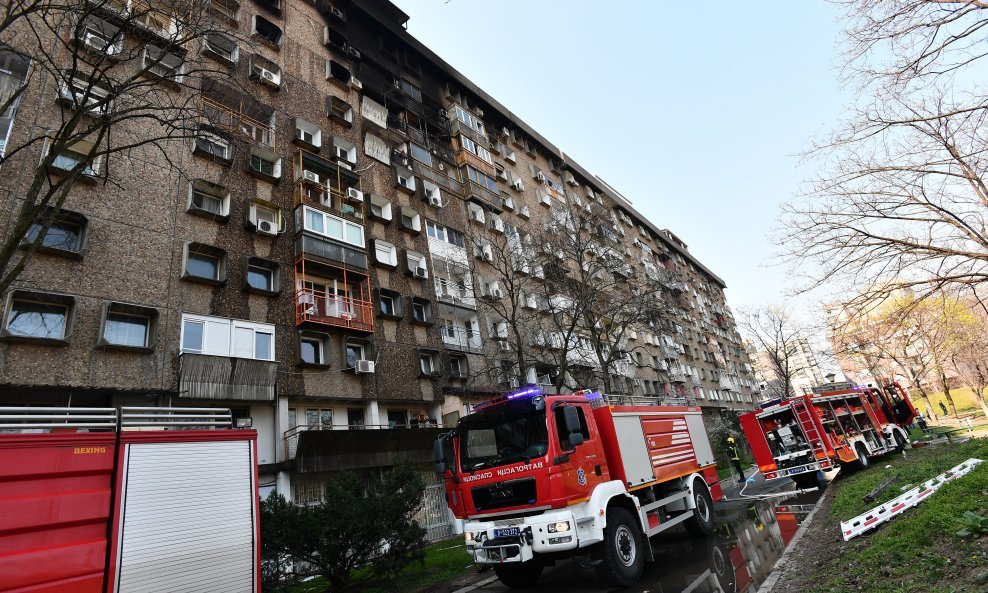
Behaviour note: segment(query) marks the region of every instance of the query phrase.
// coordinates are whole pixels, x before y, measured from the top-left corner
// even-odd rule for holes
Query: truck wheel
[[[695,507],[693,510],[693,516],[686,520],[684,524],[688,532],[695,536],[705,536],[712,533],[714,525],[714,517],[713,502],[706,484],[700,480],[696,480],[696,484],[693,491],[693,500]]]
[[[597,572],[600,579],[613,586],[624,587],[632,585],[639,580],[644,567],[643,544],[639,524],[626,509],[614,506],[608,509],[606,517],[607,522],[604,531],[604,539],[600,546],[600,557],[602,561],[597,567]]]
[[[906,440],[899,431],[894,431],[894,440],[896,444],[894,451],[897,453],[901,453],[905,449],[906,445]]]
[[[867,454],[867,449],[860,443],[856,446],[855,450],[858,456],[858,459],[856,463],[857,469],[862,470],[867,469],[870,465],[870,460]]]
[[[543,570],[543,565],[535,561],[527,561],[529,562],[500,564],[494,567],[494,572],[502,584],[512,589],[522,589],[532,587],[536,584]]]

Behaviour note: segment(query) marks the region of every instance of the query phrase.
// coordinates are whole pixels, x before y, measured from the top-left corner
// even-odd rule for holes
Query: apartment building
[[[581,166],[406,32],[407,16],[388,1],[210,0],[213,31],[179,50],[159,39],[175,33],[180,22],[120,23],[128,4],[104,2],[63,32],[94,51],[141,46],[139,69],[165,86],[200,62],[223,74],[168,91],[196,106],[198,131],[193,139],[173,139],[87,164],[39,249],[4,298],[0,359],[0,399],[4,404],[95,406],[112,405],[228,407],[258,429],[261,482],[304,502],[318,498],[318,482],[305,474],[386,464],[413,450],[427,455],[431,429],[454,422],[474,404],[521,383],[549,383],[536,368],[517,376],[480,375],[476,370],[505,356],[503,321],[486,314],[483,302],[512,297],[484,275],[492,255],[476,237],[516,235],[579,211],[601,237],[624,253],[628,283],[641,276],[662,284],[671,312],[661,319],[643,319],[628,335],[628,349],[639,353],[616,368],[615,395],[633,399],[687,398],[715,416],[719,410],[752,407],[753,372],[724,295],[725,283],[691,255],[684,241],[639,213],[629,200]],[[10,236],[22,196],[49,144],[27,140],[45,137],[52,122],[81,107],[66,98],[65,85],[38,75],[0,119],[0,137],[6,146],[28,146],[3,163],[1,231]],[[0,95],[28,80],[29,61],[0,48]],[[55,180],[78,162],[85,151],[73,146],[47,167]],[[123,127],[106,142],[122,142],[135,130]]]

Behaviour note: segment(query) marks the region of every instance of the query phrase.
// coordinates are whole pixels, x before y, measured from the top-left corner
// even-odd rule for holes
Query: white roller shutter
[[[242,593],[255,591],[255,543],[254,459],[250,441],[216,441],[209,442],[139,443],[127,445],[123,506],[116,591],[120,593],[176,593],[181,592]]]

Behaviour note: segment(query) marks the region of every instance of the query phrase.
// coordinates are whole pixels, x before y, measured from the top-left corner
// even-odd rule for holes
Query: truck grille
[[[503,482],[495,484],[475,487],[471,490],[475,509],[479,511],[530,504],[536,502],[536,483],[534,477]]]

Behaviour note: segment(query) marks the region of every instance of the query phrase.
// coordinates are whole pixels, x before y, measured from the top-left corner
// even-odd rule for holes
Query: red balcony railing
[[[368,332],[374,332],[373,302],[366,300],[360,300],[332,293],[305,288],[296,291],[296,325],[308,322]]]

